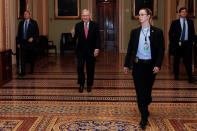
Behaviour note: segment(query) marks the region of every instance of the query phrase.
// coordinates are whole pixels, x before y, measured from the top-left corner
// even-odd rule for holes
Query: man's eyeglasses
[[[146,14],[138,14],[138,16],[144,16],[148,14]]]

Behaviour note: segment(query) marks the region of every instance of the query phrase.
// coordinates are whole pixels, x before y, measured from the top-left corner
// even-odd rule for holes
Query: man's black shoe
[[[80,85],[79,90],[80,93],[83,93],[84,85]]]
[[[139,122],[141,123],[139,124],[142,130],[145,130],[146,128],[146,124],[147,126],[148,120],[147,119],[143,119]]]
[[[147,117],[148,118],[150,114],[148,110]]]
[[[174,77],[174,80],[179,80],[179,78],[176,74]]]
[[[23,77],[27,74],[23,73],[20,73],[18,75],[21,77]]]
[[[188,81],[188,83],[195,83],[195,79],[194,78],[190,78]]]
[[[87,86],[87,92],[91,92],[91,88],[93,88],[91,86]]]
[[[34,67],[31,67],[30,70],[30,74],[33,74],[34,72]]]
[[[34,72],[34,70],[32,70],[31,69],[30,74],[33,74]]]

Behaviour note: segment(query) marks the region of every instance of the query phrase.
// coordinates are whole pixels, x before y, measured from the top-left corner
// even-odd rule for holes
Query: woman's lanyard
[[[147,36],[149,31],[149,28],[146,33],[146,35],[143,30],[142,28],[142,32],[145,38],[144,49],[144,51],[146,51],[150,48],[149,47],[147,40]]]

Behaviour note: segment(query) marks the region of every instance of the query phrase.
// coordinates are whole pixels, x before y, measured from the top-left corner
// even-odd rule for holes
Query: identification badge
[[[149,46],[146,42],[144,45],[144,49],[146,52],[149,48]]]

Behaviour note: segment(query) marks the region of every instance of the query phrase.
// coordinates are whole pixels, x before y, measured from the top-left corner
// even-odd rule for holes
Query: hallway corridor
[[[125,75],[123,71],[124,59],[124,54],[117,54],[110,52],[104,52],[99,56],[96,63],[95,82],[91,92],[89,94],[86,90],[86,86],[83,93],[79,93],[78,89],[76,67],[77,64],[75,55],[71,54],[65,54],[65,56],[56,56],[50,55],[47,57],[43,58],[37,62],[34,75],[28,74],[24,77],[19,77],[16,73],[16,68],[13,68],[13,80],[1,87],[0,92],[0,131],[82,131],[136,131],[141,130],[138,124],[140,120],[140,114],[137,107],[135,91],[131,73]],[[150,113],[149,122],[146,131],[197,131],[197,84],[188,84],[187,77],[184,69],[181,65],[182,72],[180,74],[180,80],[175,81],[172,72],[172,65],[169,65],[168,57],[166,56],[163,64],[162,71],[157,75],[152,94],[153,98],[153,101],[149,109]],[[197,80],[197,73],[195,72],[194,76]]]

